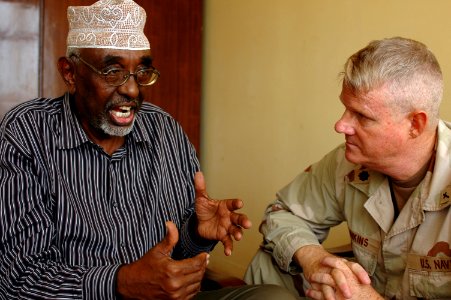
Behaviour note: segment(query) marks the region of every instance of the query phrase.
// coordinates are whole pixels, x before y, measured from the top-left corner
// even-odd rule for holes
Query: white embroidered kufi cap
[[[68,6],[67,15],[69,23],[69,31],[67,39],[67,48],[107,48],[133,50],[139,50],[150,49],[150,44],[147,38],[144,34],[144,27],[146,20],[146,11],[132,0],[100,0],[90,6]]]

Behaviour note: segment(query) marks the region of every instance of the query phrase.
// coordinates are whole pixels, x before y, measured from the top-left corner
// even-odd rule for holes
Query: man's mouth
[[[121,105],[123,106],[113,107],[110,111],[110,115],[112,119],[113,123],[115,123],[115,125],[122,126],[127,126],[131,124],[134,118],[134,111],[135,111],[134,107],[125,105]]]
[[[347,146],[351,146],[356,147],[356,144],[351,141],[351,139],[346,137],[345,141],[346,139],[346,144]]]
[[[126,118],[130,116],[131,112],[131,107],[129,106],[121,106],[117,108],[112,110],[112,114],[119,118]]]

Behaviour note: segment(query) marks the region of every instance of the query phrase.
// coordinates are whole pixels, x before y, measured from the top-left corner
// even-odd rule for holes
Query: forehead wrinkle
[[[378,106],[371,106],[371,101],[374,96],[372,92],[364,93],[355,93],[347,90],[340,93],[340,98],[345,107],[350,110],[370,117],[374,119],[378,118],[377,117],[377,113],[373,109]]]
[[[374,91],[374,90],[365,94],[362,100],[363,104],[362,105],[365,110],[375,119],[380,119],[380,117],[388,108],[384,99],[382,99],[381,91],[380,90]]]

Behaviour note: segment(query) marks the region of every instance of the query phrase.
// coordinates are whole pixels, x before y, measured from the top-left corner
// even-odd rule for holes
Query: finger
[[[346,263],[347,261],[346,259],[335,256],[326,256],[326,257],[322,259],[321,263],[332,268],[345,269],[349,269]]]
[[[345,298],[349,298],[353,296],[352,295],[348,280],[352,280],[355,278],[348,278],[346,274],[353,276],[352,272],[348,265],[348,261],[345,259],[333,256],[329,256],[324,258],[321,262],[324,265],[332,268],[330,273],[332,277],[334,282],[334,286],[338,288],[341,292]]]
[[[183,277],[184,287],[184,293],[186,294],[190,294],[198,292],[200,290],[201,282],[203,278],[205,273],[205,269],[203,269],[196,272],[184,275]]]
[[[160,247],[159,252],[165,255],[169,257],[172,250],[178,241],[179,237],[178,230],[176,226],[173,222],[167,220],[166,225],[166,230],[167,230],[165,238],[158,244],[154,247]]]
[[[175,277],[171,278],[171,282],[167,282],[167,287],[171,295],[171,299],[190,299],[194,293],[194,295],[200,290],[201,282],[205,272],[205,270],[199,270],[197,272],[185,275],[180,275],[180,274]]]
[[[350,266],[350,268],[352,271],[357,277],[362,284],[371,284],[371,280],[367,272],[366,271],[360,264],[352,262],[349,262]]]
[[[333,277],[329,274],[321,272],[319,272],[312,274],[309,279],[313,283],[319,284],[323,285],[324,284],[335,287],[336,285],[336,283]]]
[[[321,285],[323,284],[319,284],[314,282],[310,282],[310,289],[318,291],[321,291]]]
[[[184,275],[188,275],[193,274],[199,272],[204,272],[208,264],[209,260],[209,254],[205,253],[201,253],[194,257],[176,261],[173,261],[172,271],[173,269],[174,273],[181,273]]]
[[[206,185],[204,177],[202,172],[196,172],[194,177],[194,181],[195,187],[196,197],[202,196],[206,197],[207,195],[206,189]]]
[[[239,213],[232,213],[230,218],[232,223],[239,226],[244,228],[247,229],[251,228],[252,224],[248,217],[246,215]]]
[[[243,207],[244,205],[242,200],[240,199],[226,199],[222,201],[224,201],[226,205],[228,210],[230,211],[234,211],[239,209]]]
[[[186,297],[187,299],[191,299],[200,291],[201,287],[201,281],[194,283],[187,286],[186,288],[186,292],[187,296]]]
[[[335,282],[336,286],[341,292],[346,299],[351,298],[352,296],[351,290],[349,286],[348,281],[342,270],[334,268],[331,272],[331,276],[332,276]]]
[[[230,236],[228,235],[227,235],[220,241],[223,243],[224,247],[224,253],[226,256],[230,256],[232,254],[233,246],[233,242]]]
[[[348,261],[348,260],[331,256],[332,257],[327,257],[322,260],[322,264],[333,268],[337,268],[343,270],[343,271],[350,270],[354,276],[358,279],[360,283],[365,284],[370,284],[371,280],[367,272],[366,271],[360,264]]]
[[[329,300],[335,300],[335,289],[332,287],[328,285],[322,285],[321,287],[321,291],[322,289],[324,299]]]
[[[242,227],[235,226],[231,225],[233,226],[230,226],[228,231],[230,236],[231,236],[237,241],[241,240],[242,236],[243,236],[243,232],[241,228]]]
[[[306,296],[312,299],[318,300],[322,300],[324,299],[322,291],[318,290],[310,289],[310,288],[305,291]]]

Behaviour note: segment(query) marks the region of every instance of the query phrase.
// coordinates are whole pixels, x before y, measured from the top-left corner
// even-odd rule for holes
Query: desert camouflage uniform
[[[298,248],[307,245],[318,244],[326,238],[329,228],[346,221],[350,232],[353,252],[358,262],[364,267],[371,277],[373,287],[387,299],[451,299],[451,209],[451,123],[440,122],[438,128],[438,138],[435,158],[422,182],[416,188],[395,221],[388,179],[385,175],[348,162],[345,158],[345,146],[341,145],[295,178],[292,182],[277,194],[277,200],[269,206],[260,229],[264,236],[265,242],[249,266],[244,279],[249,283],[260,283],[267,282],[282,284],[294,290],[293,279],[299,271],[291,259]]]

